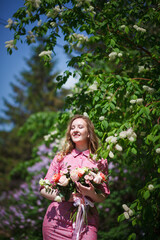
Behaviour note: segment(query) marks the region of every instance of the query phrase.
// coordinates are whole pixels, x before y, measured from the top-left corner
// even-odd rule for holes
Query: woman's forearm
[[[50,193],[46,191],[46,190],[44,187],[43,190],[42,188],[40,192],[41,196],[42,196],[47,199],[53,201],[54,201],[54,200],[56,196],[56,191],[50,192]]]
[[[89,196],[93,201],[98,203],[102,202],[106,199],[106,195],[102,193],[101,194],[97,194],[95,191],[95,193]]]

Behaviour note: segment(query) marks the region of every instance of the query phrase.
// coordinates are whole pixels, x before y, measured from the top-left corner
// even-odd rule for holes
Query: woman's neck
[[[76,144],[76,148],[75,146],[76,150],[77,150],[81,152],[88,150],[88,145],[80,145]]]

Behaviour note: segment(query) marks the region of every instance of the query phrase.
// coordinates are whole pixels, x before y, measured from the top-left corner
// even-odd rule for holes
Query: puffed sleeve
[[[104,173],[106,175],[108,175],[108,164],[107,159],[103,160],[105,159],[102,159],[98,161],[97,166],[99,170],[100,171]],[[108,182],[103,182],[99,187],[101,191],[107,195],[111,194],[110,193],[109,186],[108,187]]]
[[[58,156],[56,155],[52,161],[50,165],[46,175],[45,178],[45,179],[49,179],[47,180],[51,181],[53,176],[55,173],[59,173],[60,171],[60,165],[61,165],[59,160],[58,162]],[[41,186],[40,189],[40,190],[45,187]]]
[[[58,156],[56,155],[52,161],[45,177],[45,179],[49,179],[47,180],[51,181],[53,176],[55,173],[59,173],[60,171],[60,165],[61,165],[59,160],[58,162]]]

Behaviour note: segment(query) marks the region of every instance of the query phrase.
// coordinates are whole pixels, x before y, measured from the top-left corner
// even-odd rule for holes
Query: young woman
[[[106,174],[108,173],[108,169],[107,160],[94,161],[90,157],[90,153],[94,154],[98,147],[98,141],[94,131],[94,127],[90,119],[82,115],[76,115],[71,119],[67,129],[66,138],[67,145],[61,154],[57,154],[53,160],[46,175],[46,179],[52,180],[52,176],[60,170],[65,170],[67,165],[74,169],[77,167],[86,167],[93,168],[97,167]],[[75,195],[72,194],[68,202],[65,200],[59,203],[54,201],[56,194],[55,192],[51,193],[46,192],[45,188],[41,188],[41,195],[46,198],[52,201],[48,208],[44,218],[43,225],[43,240],[58,240],[77,239],[77,236],[75,236],[75,232],[72,221],[70,219],[71,210],[73,207],[73,203]],[[77,182],[77,192],[76,196],[81,197],[85,197],[89,199],[93,202],[103,202],[110,193],[107,184],[103,183],[100,186],[102,193],[98,194],[96,193],[93,185],[89,182],[89,186],[87,187]],[[87,215],[88,220],[88,224],[83,226],[83,231],[80,232],[79,239],[84,240],[97,240],[98,219],[98,215],[97,211],[95,207],[93,207],[91,213],[89,211]]]

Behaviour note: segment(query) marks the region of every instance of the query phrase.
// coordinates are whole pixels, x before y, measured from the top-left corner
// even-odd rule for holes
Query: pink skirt
[[[56,221],[54,225],[47,226],[43,225],[43,240],[76,240],[73,236],[74,229],[73,229],[72,225],[70,225],[60,221]],[[97,228],[94,226],[86,225],[88,226],[85,226],[81,234],[81,236],[79,240],[97,240]]]

